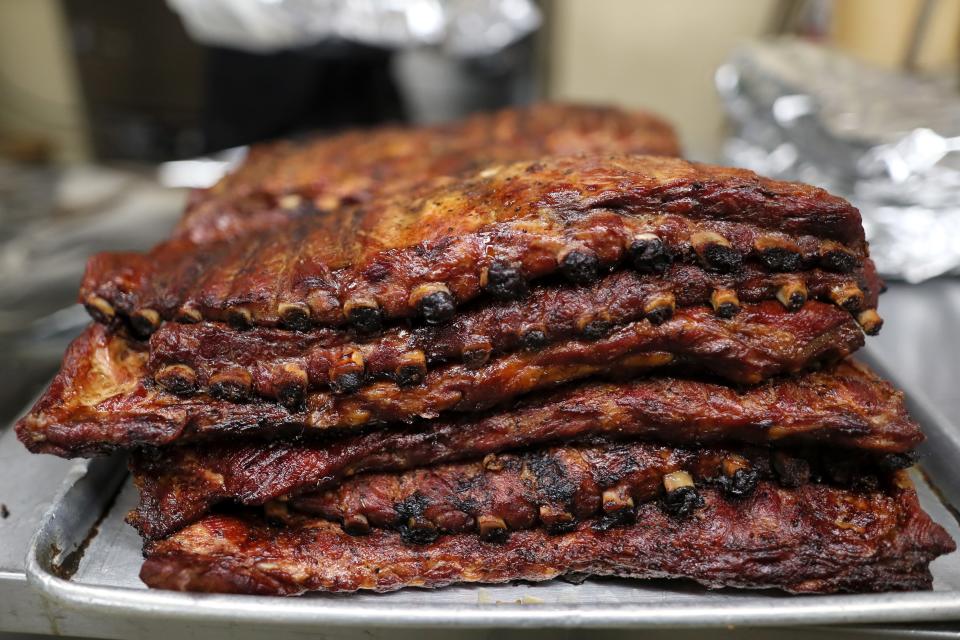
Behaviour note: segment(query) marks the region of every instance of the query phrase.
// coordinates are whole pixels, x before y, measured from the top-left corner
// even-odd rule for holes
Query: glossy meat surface
[[[790,490],[765,481],[745,500],[726,500],[717,489],[704,489],[705,506],[692,517],[675,519],[653,502],[637,506],[635,526],[604,528],[586,520],[570,532],[553,536],[541,528],[516,532],[503,543],[486,542],[472,533],[445,535],[428,545],[410,546],[395,532],[375,530],[369,536],[353,537],[329,521],[304,519],[284,526],[272,526],[251,515],[212,515],[166,540],[149,545],[140,578],[150,587],[186,591],[289,595],[315,590],[346,592],[362,589],[388,591],[410,586],[437,587],[460,582],[500,583],[515,580],[542,581],[569,573],[645,578],[689,578],[709,587],[775,588],[797,593],[861,592],[930,589],[929,561],[956,548],[946,532],[920,509],[908,478],[899,474],[891,487],[872,491],[844,490],[814,483]]]
[[[817,443],[881,453],[909,453],[924,437],[906,413],[902,394],[858,364],[845,363],[793,379],[778,379],[744,391],[713,383],[669,377],[648,378],[619,383],[591,383],[529,398],[511,408],[482,415],[430,421],[403,428],[393,427],[326,441],[293,441],[214,443],[135,453],[130,461],[140,492],[140,503],[129,519],[147,539],[162,537],[199,518],[218,502],[230,499],[252,505],[332,485],[353,474],[368,471],[392,471],[473,458],[524,447],[601,436],[617,439],[643,439],[682,445],[698,445],[741,442],[782,447]]]
[[[391,381],[373,382],[348,395],[329,390],[306,393],[298,406],[262,400],[241,403],[252,385],[252,376],[245,371],[228,371],[217,381],[225,400],[204,393],[182,397],[163,390],[150,378],[147,347],[94,324],[70,346],[60,372],[29,414],[17,424],[21,440],[33,451],[67,455],[86,455],[143,445],[159,445],[217,437],[270,437],[305,430],[318,434],[330,429],[355,429],[360,426],[436,417],[445,411],[468,412],[486,409],[536,391],[548,390],[567,382],[598,375],[623,377],[666,368],[708,371],[737,380],[755,382],[779,373],[798,371],[814,363],[835,361],[862,345],[862,333],[846,312],[812,302],[796,313],[786,313],[776,302],[746,308],[731,320],[720,319],[710,309],[693,307],[679,310],[671,320],[657,326],[645,320],[618,327],[602,338],[563,341],[536,351],[518,351],[493,360],[478,369],[458,362],[429,372],[420,385],[405,387]],[[257,393],[273,397],[290,395],[268,385],[276,376],[256,377],[267,382]]]
[[[452,362],[478,368],[505,353],[520,351],[536,352],[567,340],[593,340],[608,335],[621,325],[647,318],[660,323],[672,316],[704,318],[704,330],[678,335],[671,324],[661,329],[648,328],[659,350],[697,359],[696,350],[687,345],[721,335],[725,327],[731,335],[745,332],[750,324],[756,336],[774,328],[787,339],[777,346],[760,347],[768,354],[769,362],[746,357],[741,364],[728,367],[707,366],[713,374],[739,382],[756,382],[778,371],[778,361],[784,371],[798,371],[812,354],[804,348],[823,335],[831,334],[838,348],[849,351],[857,343],[857,331],[849,311],[812,302],[791,314],[778,303],[748,304],[774,296],[776,280],[756,270],[744,270],[740,276],[714,274],[694,266],[674,265],[668,275],[669,284],[656,276],[627,271],[614,272],[588,288],[553,284],[536,287],[525,300],[497,302],[472,308],[441,326],[395,327],[374,338],[365,338],[347,330],[320,328],[303,333],[262,327],[240,332],[223,323],[167,323],[151,336],[149,369],[159,385],[182,395],[207,390],[220,372],[241,370],[250,376],[250,395],[302,401],[305,391],[344,386],[344,380],[356,389],[368,381],[390,379],[405,387],[423,383],[428,371]],[[831,291],[849,281],[849,276],[815,270],[804,273],[809,297],[830,300]],[[708,319],[702,311],[683,308],[692,305],[707,305],[718,290],[736,291],[733,320]],[[863,287],[873,293],[865,302],[874,305],[879,284],[875,279]],[[718,316],[726,309],[714,307]]]
[[[350,132],[332,138],[256,147],[242,166],[211,189],[194,194],[172,238],[145,254],[106,253],[90,259],[79,297],[97,322],[72,344],[52,385],[16,429],[28,449],[70,457],[127,450],[141,501],[127,519],[146,539],[142,579],[153,588],[281,595],[552,578],[565,573],[696,580],[709,587],[736,586],[813,593],[931,588],[930,561],[956,545],[919,507],[905,468],[923,435],[905,411],[902,394],[847,357],[882,326],[875,304],[883,286],[869,257],[859,214],[848,202],[808,186],[764,179],[750,172],[682,161],[670,126],[650,115],[570,105],[540,105],[475,116],[449,125]]]
[[[325,491],[304,494],[268,504],[267,515],[284,520],[290,511],[318,516],[342,524],[350,534],[368,534],[372,527],[399,530],[405,542],[422,544],[446,533],[476,532],[487,540],[503,540],[512,531],[543,527],[555,533],[571,530],[582,520],[601,517],[604,527],[632,521],[635,504],[663,498],[664,508],[675,515],[688,515],[697,509],[696,493],[705,486],[720,487],[728,497],[743,499],[752,494],[760,480],[776,479],[788,486],[799,486],[813,479],[848,484],[851,479],[863,487],[877,486],[879,470],[890,458],[879,461],[850,452],[837,455],[746,447],[722,448],[679,448],[640,442],[613,443],[601,441],[582,445],[563,445],[517,453],[489,454],[482,460],[432,466],[399,473],[372,473],[349,478]],[[672,494],[675,499],[664,499],[665,483],[675,482],[679,473],[688,473],[693,484],[682,490],[692,495]],[[901,464],[910,464],[910,458],[903,456]]]
[[[334,210],[348,204],[366,201],[389,190],[395,191],[432,176],[454,175],[494,164],[557,155],[596,151],[679,156],[681,151],[671,125],[648,113],[574,104],[540,104],[475,115],[453,123],[415,128],[392,126],[352,131],[299,143],[287,141],[253,146],[241,166],[207,190],[196,192],[174,234],[201,243],[263,230],[313,212]]]
[[[699,263],[721,272],[736,272],[745,263],[775,257],[787,272],[819,266],[845,274],[863,268],[867,253],[859,212],[846,201],[809,186],[767,180],[749,172],[660,157],[596,155],[552,158],[489,168],[473,176],[379,200],[355,208],[310,216],[236,241],[197,246],[176,238],[145,254],[100,254],[90,259],[81,289],[81,300],[101,322],[123,316],[145,335],[156,329],[162,319],[223,321],[240,326],[275,326],[283,323],[356,326],[376,334],[386,319],[422,316],[428,323],[448,320],[462,304],[484,293],[509,297],[521,296],[525,283],[558,271],[577,284],[592,282],[627,258],[645,268],[660,268],[652,253],[665,262]],[[441,308],[424,306],[424,301],[442,302]]]

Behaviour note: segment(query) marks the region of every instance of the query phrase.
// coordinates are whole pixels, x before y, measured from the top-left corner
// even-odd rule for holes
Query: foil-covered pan
[[[328,40],[342,40],[387,48],[437,47],[445,53],[464,58],[493,54],[536,30],[542,22],[540,10],[532,0],[416,0],[405,2],[390,0],[167,0],[168,4],[179,13],[187,29],[194,38],[207,44],[256,51],[271,51],[312,45]]]
[[[749,43],[735,50],[729,61],[717,70],[714,80],[733,128],[724,148],[725,161],[769,176],[812,183],[848,198],[861,209],[873,258],[884,276],[916,282],[947,273],[960,273],[960,152],[960,98],[952,78],[928,78],[873,68],[825,46],[792,38]]]

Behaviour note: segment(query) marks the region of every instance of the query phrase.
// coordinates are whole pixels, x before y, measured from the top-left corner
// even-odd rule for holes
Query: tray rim
[[[960,616],[960,591],[815,596],[803,596],[738,604],[703,605],[699,604],[657,605],[634,604],[593,606],[530,604],[503,604],[399,606],[324,602],[321,608],[308,599],[237,595],[199,594],[79,585],[48,574],[37,574],[28,566],[28,579],[54,601],[60,604],[83,609],[90,614],[122,615],[189,622],[217,622],[266,624],[280,626],[308,626],[323,624],[334,626],[475,628],[498,627],[525,628],[571,627],[588,628],[694,628],[738,626],[813,626],[827,624],[920,622],[953,620]]]
[[[57,507],[92,474],[125,478],[126,472],[115,459],[81,461],[68,475],[30,543],[25,564],[27,581],[53,603],[92,614],[196,622],[250,623],[283,627],[330,626],[468,628],[502,627],[521,628],[693,628],[737,626],[811,626],[827,624],[869,624],[960,620],[960,590],[866,594],[784,596],[774,599],[754,597],[745,592],[740,602],[725,599],[714,604],[690,603],[665,604],[579,605],[497,603],[433,605],[387,604],[351,602],[348,594],[335,601],[298,598],[220,594],[197,594],[81,584],[54,575],[44,561],[57,533]],[[860,353],[858,357],[906,392],[911,413],[929,435],[934,431],[960,452],[960,433],[920,392],[908,389],[876,353]],[[952,514],[951,501],[958,499],[946,492],[938,497]]]

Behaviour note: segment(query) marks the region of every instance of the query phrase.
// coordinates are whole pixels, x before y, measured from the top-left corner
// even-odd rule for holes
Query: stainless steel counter
[[[916,285],[892,283],[888,292],[881,299],[880,308],[885,324],[879,336],[868,340],[868,348],[889,363],[921,389],[947,417],[960,416],[960,278],[943,278]]]

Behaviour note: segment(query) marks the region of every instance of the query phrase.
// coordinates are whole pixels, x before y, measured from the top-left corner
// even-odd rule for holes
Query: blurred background
[[[930,74],[955,72],[957,62],[960,0],[728,0],[722,3],[699,0],[575,0],[379,3],[394,8],[376,27],[338,30],[354,37],[345,41],[329,23],[296,30],[280,17],[265,25],[264,15],[282,11],[295,17],[316,5],[332,22],[338,2],[247,0],[212,2],[177,0],[0,0],[0,139],[5,157],[64,163],[129,160],[152,162],[188,157],[308,129],[328,129],[387,120],[437,121],[472,111],[541,98],[582,100],[651,108],[673,120],[690,151],[716,155],[724,135],[724,113],[714,85],[714,73],[742,42],[789,32],[826,44],[880,68]],[[416,18],[435,20],[430,6],[446,4],[494,31],[493,14],[511,25],[479,42],[463,42],[464,36],[429,23],[419,34]],[[391,21],[414,21],[391,31]],[[356,3],[365,11],[376,3]]]
[[[386,122],[437,122],[481,110],[537,100],[571,100],[651,109],[674,122],[689,158],[747,166],[765,174],[817,183],[848,197],[861,207],[875,258],[886,276],[915,283],[955,271],[960,263],[960,167],[953,152],[960,147],[957,61],[960,54],[960,0],[589,0],[126,0],[0,0],[0,351],[0,379],[0,418],[11,419],[54,371],[66,342],[88,319],[73,301],[86,256],[103,249],[146,249],[164,236],[182,209],[187,188],[211,185],[256,141]]]

